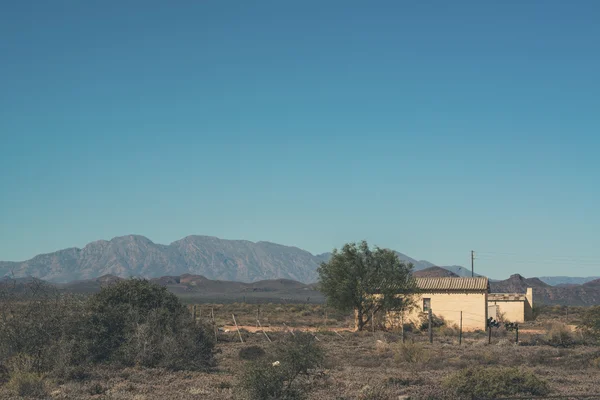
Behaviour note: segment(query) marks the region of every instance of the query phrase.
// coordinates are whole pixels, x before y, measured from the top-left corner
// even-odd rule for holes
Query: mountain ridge
[[[275,279],[288,279],[309,283],[317,281],[317,269],[320,264],[329,260],[331,253],[313,254],[298,247],[283,245],[268,241],[229,240],[207,235],[190,235],[166,245],[157,243],[142,235],[131,234],[115,237],[109,240],[98,240],[88,243],[83,248],[72,247],[37,255],[26,261],[0,261],[0,276],[25,277],[29,276],[58,283],[92,279],[106,275],[125,277],[136,276],[150,278],[188,274],[203,275],[210,279],[246,282]],[[419,261],[399,252],[395,252],[402,261],[413,263],[416,271],[435,265],[425,260]]]

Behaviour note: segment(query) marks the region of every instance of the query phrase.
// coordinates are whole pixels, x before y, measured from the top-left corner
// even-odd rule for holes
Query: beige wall
[[[526,301],[520,300],[501,300],[499,301],[489,301],[489,304],[497,306],[497,311],[498,313],[497,318],[501,318],[504,322],[516,322],[520,323],[525,321],[525,305]]]
[[[462,325],[464,331],[482,330],[486,330],[487,312],[487,293],[423,293],[416,297],[417,307],[410,312],[406,313],[404,317],[405,323],[418,321],[422,315],[427,315],[422,311],[423,302],[422,298],[430,298],[432,313],[444,319],[448,325],[460,325],[460,313],[463,312],[463,321]],[[400,313],[391,313],[388,317],[388,325],[393,326],[399,326]]]
[[[525,296],[519,296],[522,298],[518,300],[488,300],[489,305],[496,305],[499,313],[498,318],[502,317],[506,322],[516,322],[520,323],[534,319],[533,318],[533,309],[532,311],[533,297],[532,288],[528,288]]]

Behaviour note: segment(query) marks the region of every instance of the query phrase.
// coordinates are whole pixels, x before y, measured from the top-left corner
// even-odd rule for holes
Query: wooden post
[[[192,307],[192,318],[195,323],[196,323],[197,319],[196,321],[196,307],[195,303]]]
[[[488,344],[491,344],[492,328],[491,326],[488,326]]]
[[[273,342],[272,341],[264,329],[261,325],[259,320],[257,320],[257,324],[263,332],[266,337],[267,338],[269,342]]]
[[[519,328],[517,324],[516,329],[516,338],[515,343],[517,343],[518,345],[519,335]]]
[[[241,342],[244,343],[242,336],[236,321],[235,316],[236,315],[232,314],[233,320],[235,325]]]
[[[218,330],[215,319],[214,314],[214,309],[215,308],[211,307],[211,317],[214,330],[215,338],[216,343],[218,340]]]
[[[432,343],[433,343],[433,339],[432,320],[432,310],[433,309],[429,308],[428,313],[428,324],[429,342]]]
[[[405,343],[405,339],[404,324],[404,310],[402,310],[401,315],[401,333],[402,343]]]
[[[463,313],[464,312],[460,311],[460,318],[459,335],[459,345],[463,344],[462,343],[462,327],[463,317]]]
[[[284,323],[283,324],[287,331],[288,330],[295,338],[295,333]]]
[[[374,313],[375,312],[371,311],[371,323],[372,333],[376,332],[375,331],[374,318]]]

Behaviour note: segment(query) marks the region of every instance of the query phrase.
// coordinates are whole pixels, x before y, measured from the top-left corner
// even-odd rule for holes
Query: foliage
[[[99,362],[116,362],[129,365],[135,364],[149,367],[158,366],[170,369],[202,369],[212,365],[214,344],[212,338],[202,326],[196,325],[178,299],[164,288],[144,280],[133,279],[103,288],[100,292],[86,300],[62,294],[41,284],[32,286],[29,297],[16,299],[5,291],[0,315],[0,364],[13,363],[17,360],[27,360],[28,365],[27,372],[38,374],[48,373],[59,380],[70,379],[81,380],[87,377],[86,365]]]
[[[264,356],[265,355],[265,351],[261,347],[253,345],[254,346],[248,346],[241,349],[240,349],[239,353],[239,357],[242,359],[247,360],[255,360]]]
[[[418,363],[427,363],[431,358],[431,352],[427,349],[420,343],[401,343],[397,346],[394,357],[397,362]]]
[[[545,395],[550,391],[547,383],[528,371],[515,368],[496,368],[474,367],[464,369],[452,375],[445,379],[444,384],[446,387],[453,391],[457,398],[463,398],[493,399],[501,396],[520,395]]]
[[[11,374],[11,377],[7,384],[8,391],[13,393],[14,395],[27,398],[48,398],[48,392],[44,381],[44,377],[40,374],[32,372],[16,372]]]
[[[578,327],[583,333],[591,337],[596,340],[600,340],[600,306],[594,306],[586,309],[582,312],[582,321]]]
[[[548,329],[543,339],[543,343],[551,346],[558,347],[569,347],[575,344],[575,341],[572,335],[571,329],[567,325],[559,323],[553,323]]]
[[[365,240],[359,244],[353,243],[345,244],[341,251],[334,249],[330,262],[322,263],[318,270],[320,289],[326,297],[329,305],[339,310],[356,310],[358,329],[362,330],[370,321],[373,315],[380,311],[400,310],[410,308],[412,304],[412,295],[417,291],[415,281],[411,273],[413,265],[402,263],[393,251],[376,247],[372,251]]]
[[[297,332],[295,337],[291,336],[276,344],[273,353],[266,358],[246,364],[240,382],[240,386],[247,398],[255,400],[286,399],[300,399],[305,397],[305,392],[310,389],[304,382],[314,369],[322,365],[324,360],[324,352],[316,343],[311,335]]]
[[[90,298],[87,304],[88,315],[83,334],[87,344],[87,356],[93,361],[117,361],[126,365],[135,364],[150,367],[162,366],[171,369],[202,369],[212,365],[214,344],[206,328],[196,324],[180,301],[164,287],[157,285],[146,280],[130,279],[106,287]]]

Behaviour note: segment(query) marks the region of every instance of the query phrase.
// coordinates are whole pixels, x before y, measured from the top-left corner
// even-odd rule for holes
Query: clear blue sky
[[[193,233],[232,239],[265,240],[301,247],[317,254],[359,239],[440,264],[469,265],[469,250],[482,251],[477,270],[498,278],[517,271],[527,275],[600,275],[600,23],[599,1],[410,1],[177,1],[2,1],[0,23],[0,260],[23,260],[38,254],[132,233],[145,235],[157,243],[168,243]]]

